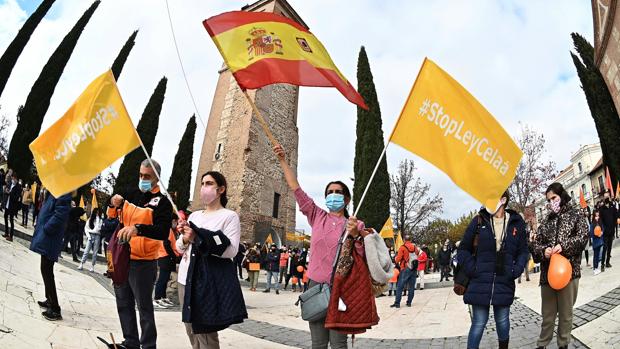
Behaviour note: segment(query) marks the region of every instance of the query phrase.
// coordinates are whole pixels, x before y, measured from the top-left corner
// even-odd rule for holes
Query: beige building
[[[599,69],[606,83],[614,101],[617,110],[620,110],[620,76],[619,72],[620,58],[620,11],[618,11],[619,2],[616,0],[592,0],[594,32],[595,64]]]
[[[255,242],[264,242],[270,233],[275,244],[285,243],[286,232],[294,232],[295,225],[296,205],[293,193],[289,190],[279,165],[272,151],[272,146],[260,126],[256,118],[252,116],[252,109],[229,70],[225,67],[217,72],[219,76],[210,112],[200,157],[198,171],[193,196],[192,210],[201,210],[199,197],[202,174],[211,170],[220,171],[227,178],[229,203],[228,207],[238,213],[241,221],[242,241]],[[268,123],[275,137],[286,149],[289,162],[293,170],[297,170],[298,130],[297,125],[298,87],[286,84],[275,84],[253,91],[247,91]],[[259,12],[274,12],[292,19],[306,27],[307,26],[291,6],[284,0],[261,0],[245,6],[241,10]]]
[[[579,203],[580,197],[580,192],[583,192],[585,200],[589,206],[593,206],[599,193],[599,188],[593,186],[593,182],[590,174],[594,171],[602,157],[602,151],[599,143],[581,146],[576,152],[571,155],[570,164],[557,175],[553,181],[561,183],[573,199],[573,203]],[[546,197],[541,197],[535,203],[535,212],[538,220],[546,214]]]

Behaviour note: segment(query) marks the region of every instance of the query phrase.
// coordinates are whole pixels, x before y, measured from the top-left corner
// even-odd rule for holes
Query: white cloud
[[[430,57],[456,78],[487,107],[512,135],[518,134],[519,122],[530,124],[546,134],[550,156],[562,168],[579,145],[598,141],[569,53],[572,47],[570,32],[577,31],[589,38],[593,37],[590,2],[576,0],[564,1],[561,6],[554,2],[520,2],[485,0],[432,2],[412,1],[364,1],[290,0],[291,4],[328,49],[339,68],[355,84],[357,57],[361,44],[366,47],[382,111],[384,133],[387,137],[400,111],[424,56]],[[131,1],[107,0],[102,2],[83,34],[57,88],[44,124],[48,126],[58,118],[93,78],[110,66],[119,49],[133,30],[140,28],[136,44],[118,82],[132,117],[136,123],[158,80],[165,74],[169,79],[154,154],[163,164],[163,177],[168,177],[181,134],[193,109],[182,78],[170,34],[164,1],[135,0]],[[355,108],[335,90],[301,87],[299,107],[299,177],[304,188],[320,203],[325,183],[339,178],[351,185],[355,139]],[[211,104],[221,58],[201,24],[203,19],[227,10],[239,9],[246,1],[217,1],[190,0],[182,2],[169,1],[182,56],[192,88],[205,123]],[[56,0],[53,19],[45,19],[34,34],[22,55],[0,100],[3,113],[12,116],[19,105],[24,102],[31,86],[51,53],[91,2],[82,0]],[[433,166],[392,144],[387,154],[389,170],[395,170],[401,158],[415,159],[421,177],[432,185],[432,190],[445,198],[444,215],[453,219],[477,207],[477,203],[453,184]],[[15,0],[6,0],[0,4],[0,50],[4,50],[26,18]],[[199,120],[193,165],[196,170],[204,130]],[[305,219],[298,214],[297,225],[309,230]]]

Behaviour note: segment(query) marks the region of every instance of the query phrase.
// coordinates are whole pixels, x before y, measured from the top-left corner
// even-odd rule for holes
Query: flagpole
[[[260,112],[255,103],[251,98],[246,90],[239,87],[242,91],[249,103],[252,108],[253,112],[266,135],[269,139],[272,145],[275,146],[279,144],[271,132],[267,123]]]

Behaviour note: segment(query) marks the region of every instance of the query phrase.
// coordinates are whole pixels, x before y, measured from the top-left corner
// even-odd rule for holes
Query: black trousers
[[[60,307],[58,303],[58,299],[57,294],[53,269],[55,262],[42,255],[41,258],[41,274],[43,279],[46,299],[50,306],[52,310],[60,312]]]
[[[601,263],[609,264],[610,262],[612,245],[614,237],[614,233],[613,230],[608,234],[604,234],[603,239],[604,241],[602,254]]]
[[[131,260],[129,266],[128,281],[119,286],[114,286],[118,313],[124,338],[124,344],[129,347],[148,349],[156,349],[157,332],[155,323],[153,303],[153,290],[157,272],[157,260],[147,261]],[[136,304],[140,317],[140,321],[141,335],[138,334],[138,327],[136,313]]]
[[[15,216],[9,209],[5,209],[4,214],[5,230],[5,234],[11,237],[13,237],[14,231],[14,220]],[[10,227],[9,229],[9,225],[10,223]]]

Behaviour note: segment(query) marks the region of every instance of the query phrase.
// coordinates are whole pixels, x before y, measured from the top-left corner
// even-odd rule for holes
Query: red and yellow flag
[[[363,99],[338,69],[321,43],[309,30],[300,24],[286,17],[272,13],[260,13],[240,11],[234,11],[221,14],[202,21],[204,25],[239,85],[243,89],[256,89],[273,83],[287,83],[300,86],[335,87],[351,102],[363,108],[368,109]]]

